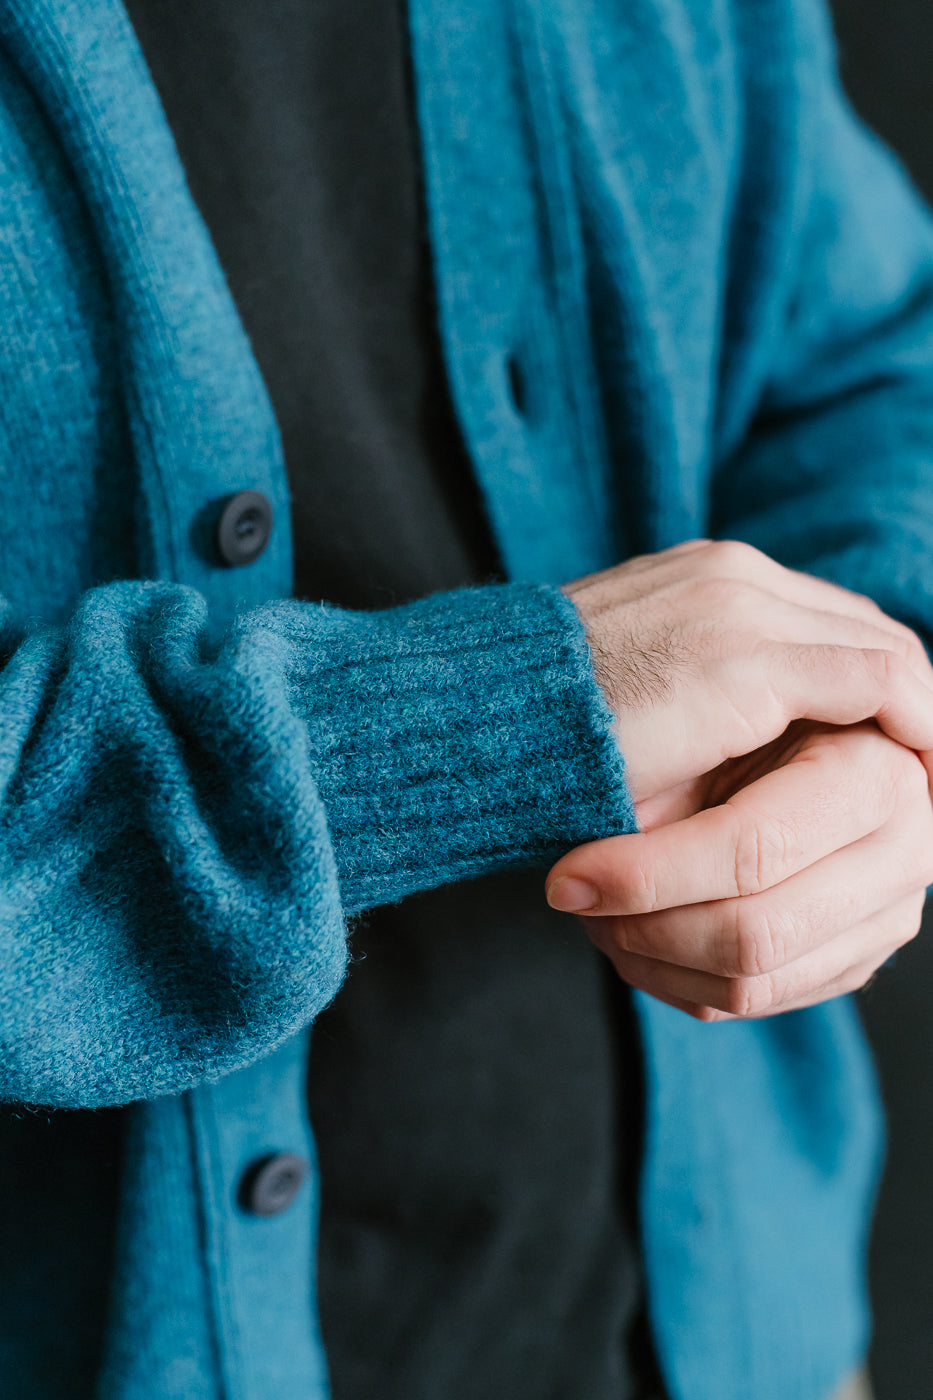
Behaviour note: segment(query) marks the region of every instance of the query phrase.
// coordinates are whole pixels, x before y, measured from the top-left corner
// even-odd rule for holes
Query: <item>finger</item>
[[[731,978],[773,973],[834,940],[848,929],[901,900],[920,894],[933,879],[933,819],[927,812],[908,829],[897,823],[830,855],[772,889],[756,895],[670,909],[654,913],[598,920],[585,919],[588,933],[591,921],[608,924],[599,937],[625,951]]]
[[[861,649],[823,645],[788,645],[770,648],[771,686],[779,708],[787,724],[800,717],[845,727],[873,717],[885,733],[912,750],[933,750],[933,692],[901,657],[888,650]]]
[[[690,563],[693,569],[699,562],[708,576],[728,578],[755,583],[778,597],[807,609],[821,611],[862,621],[898,638],[900,645],[912,653],[918,665],[928,661],[922,642],[910,628],[889,616],[870,598],[818,577],[785,567],[768,555],[741,541],[694,541],[707,548]],[[671,564],[680,577],[684,573],[673,551],[667,551]]]
[[[896,873],[889,874],[879,853],[869,859],[862,842],[834,855],[764,895],[709,904],[690,906],[648,915],[603,919],[584,918],[586,931],[604,947],[728,979],[773,975],[832,943],[852,927],[906,896],[918,895],[923,887],[922,876],[909,881],[890,859],[886,865]],[[892,842],[887,848],[889,856],[896,852]]]
[[[816,645],[824,644],[857,648],[894,651],[927,685],[933,686],[933,667],[922,644],[910,630],[895,623],[877,609],[870,615],[864,616],[805,606],[795,600],[776,599],[771,595],[755,589],[761,596],[760,616],[767,619],[769,634],[775,639],[789,642]],[[748,606],[755,606],[751,598]]]
[[[822,645],[893,651],[927,684],[933,686],[933,666],[919,638],[907,628],[888,617],[866,599],[866,608],[836,611],[831,607],[832,597],[807,598],[807,590],[799,590],[797,596],[782,596],[766,585],[774,579],[709,579],[704,585],[706,592],[698,600],[706,606],[710,622],[720,621],[727,628],[744,624],[750,633],[759,635],[762,639],[793,644]],[[845,598],[844,590],[834,590]],[[814,606],[816,600],[824,606]]]
[[[644,833],[609,838],[575,849],[554,866],[547,883],[547,897],[553,906],[567,910],[559,880],[569,878],[588,883],[596,893],[595,902],[576,912],[633,915],[755,894],[767,890],[885,824],[893,815],[900,793],[887,765],[877,763],[877,746],[892,747],[871,729],[846,731],[844,744],[832,733],[813,741],[784,765],[744,787],[725,803]],[[904,753],[905,778],[908,764],[922,774],[914,756]]]
[[[639,832],[646,833],[660,827],[678,823],[696,814],[699,809],[711,804],[720,805],[718,801],[710,797],[707,784],[702,779],[689,779],[672,787],[634,802],[636,824]]]
[[[762,1014],[767,1015],[779,1014],[784,1010],[801,1010],[844,995],[848,995],[863,989],[887,962],[897,948],[850,969],[841,977],[821,988],[814,989],[810,995],[802,998],[792,1007],[780,1008]],[[655,998],[684,1011],[695,1019],[708,1023],[728,1022],[744,1018],[711,1007],[663,996]]]
[[[704,1020],[703,1009],[742,1019],[754,1019],[812,1005],[860,986],[898,948],[915,936],[919,928],[923,905],[922,895],[914,894],[850,929],[832,943],[779,970],[754,977],[727,978],[671,964],[616,948],[599,939],[597,945],[610,959],[620,977],[630,985],[670,1004],[680,1003],[681,1008],[696,1007]]]
[[[873,952],[869,957],[846,968],[844,972],[821,986],[814,985],[810,991],[785,1005],[777,1005],[759,1014],[769,1016],[792,1010],[801,1010],[844,995],[848,995],[863,989],[901,947],[915,937],[920,927],[922,904],[916,912],[904,904],[904,922],[900,932],[894,935],[888,946]],[[697,1019],[705,1021],[734,1020],[740,1018],[728,1012],[684,1002],[682,1008]],[[892,917],[900,917],[892,911]]]

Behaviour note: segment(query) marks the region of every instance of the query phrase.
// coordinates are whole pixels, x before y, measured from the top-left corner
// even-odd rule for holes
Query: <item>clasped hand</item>
[[[641,832],[583,845],[559,860],[546,879],[550,904],[582,915],[586,932],[630,984],[702,1020],[761,1016],[809,1005],[860,987],[919,927],[926,886],[933,881],[933,810],[929,792],[933,762],[933,670],[917,637],[865,598],[782,566],[743,544],[695,541],[567,586],[587,630],[596,672],[614,715]]]

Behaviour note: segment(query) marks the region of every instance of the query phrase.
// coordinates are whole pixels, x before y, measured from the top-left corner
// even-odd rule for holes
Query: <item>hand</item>
[[[886,616],[872,601],[818,579],[786,569],[745,544],[694,541],[581,580],[565,587],[586,626],[597,676],[615,716],[630,789],[644,821],[670,821],[700,807],[695,784],[724,761],[759,750],[801,717],[846,726],[874,716],[882,729],[908,747],[920,751],[933,750],[933,672],[920,642],[910,630]]]
[[[548,898],[557,908],[586,907],[585,930],[626,982],[702,1020],[759,1017],[809,1005],[860,988],[890,955],[918,931],[926,886],[933,881],[933,815],[926,771],[917,756],[868,723],[841,730],[803,723],[741,765],[729,764],[709,778],[708,799],[715,804],[687,818],[640,834],[612,838],[577,848],[557,863],[548,876]]]

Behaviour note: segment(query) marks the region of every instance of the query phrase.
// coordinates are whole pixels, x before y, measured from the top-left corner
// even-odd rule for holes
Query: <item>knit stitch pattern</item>
[[[408,1],[440,326],[452,395],[511,583],[363,617],[291,601],[287,487],[272,412],[119,0],[0,0],[0,467],[6,488],[0,522],[0,785],[0,1091],[18,1101],[87,1106],[132,1100],[109,1321],[100,1315],[108,1236],[107,1200],[66,1186],[66,1131],[24,1132],[21,1108],[5,1114],[0,1258],[9,1274],[0,1326],[0,1370],[9,1393],[48,1400],[186,1400],[195,1392],[242,1400],[325,1400],[324,1358],[313,1320],[313,1184],[276,1235],[237,1209],[237,1182],[259,1152],[289,1148],[310,1154],[302,1088],[304,1028],[341,981],[347,914],[453,878],[549,858],[577,840],[632,827],[621,762],[571,607],[550,585],[699,534],[731,535],[865,593],[933,637],[933,239],[929,217],[894,162],[853,119],[840,90],[826,17],[818,0]],[[860,1271],[879,1140],[873,1077],[853,1011],[842,1000],[766,1021],[704,1027],[646,997],[636,997],[647,1078],[641,1221],[653,1333],[671,1400],[822,1400],[865,1353],[869,1320]],[[267,493],[277,520],[267,551],[247,569],[224,570],[210,551],[210,523],[224,498],[247,487]],[[78,1232],[49,1228],[45,1182],[65,1191]],[[521,412],[509,390],[509,364],[518,362],[527,386]]]
[[[312,1020],[338,989],[347,957],[343,910],[350,913],[449,881],[515,865],[545,865],[574,842],[635,828],[608,709],[593,679],[586,641],[571,603],[549,586],[511,585],[436,597],[389,613],[356,614],[292,603],[271,604],[245,613],[221,644],[207,642],[207,609],[198,594],[177,585],[124,584],[89,592],[68,628],[24,638],[0,678],[5,723],[0,751],[3,958],[0,985],[2,1096],[58,1106],[98,1106],[157,1096],[230,1071],[267,1052]]]

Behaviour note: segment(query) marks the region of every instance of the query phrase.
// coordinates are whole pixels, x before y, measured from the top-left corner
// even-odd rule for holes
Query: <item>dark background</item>
[[[933,910],[929,905],[924,931],[862,995],[862,1009],[879,1064],[890,1123],[888,1165],[876,1222],[871,1263],[877,1327],[871,1365],[878,1400],[929,1400],[933,1393]],[[859,111],[900,154],[929,200],[933,201],[933,4],[928,0],[834,0],[844,79]]]

